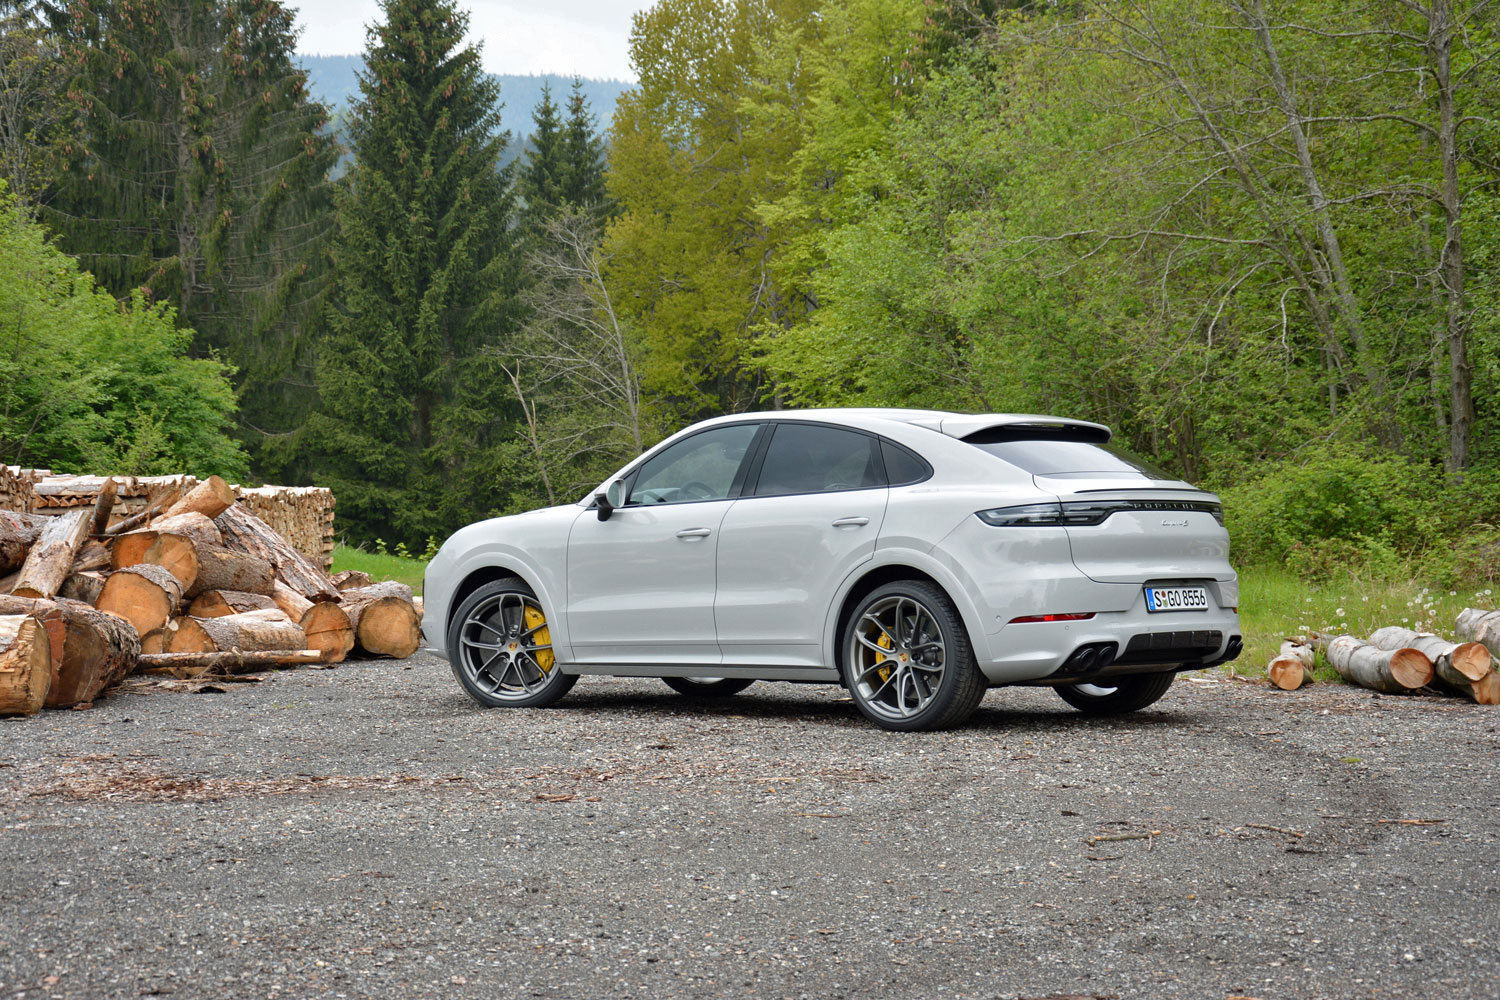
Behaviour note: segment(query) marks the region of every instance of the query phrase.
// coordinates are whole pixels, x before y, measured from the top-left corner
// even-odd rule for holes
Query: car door
[[[717,555],[718,581],[715,609],[718,637],[725,664],[800,667],[825,666],[822,641],[833,592],[856,566],[872,558],[884,515],[888,494],[878,437],[846,428],[806,422],[777,422],[743,496],[732,504],[721,525]]]
[[[710,665],[720,662],[714,622],[716,559],[720,525],[743,484],[752,445],[763,425],[754,422],[714,427],[680,440],[652,456],[628,477],[627,501],[602,522],[594,510],[583,511],[574,523],[568,541],[567,577],[569,634],[574,660],[580,663]]]

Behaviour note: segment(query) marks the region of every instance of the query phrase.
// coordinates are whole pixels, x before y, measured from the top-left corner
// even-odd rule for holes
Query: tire
[[[453,615],[447,635],[447,646],[453,674],[470,697],[485,707],[543,707],[555,703],[573,687],[578,676],[561,673],[553,654],[545,614],[532,589],[519,578],[509,577],[487,583],[468,596]]]
[[[726,698],[736,695],[755,683],[754,679],[747,679],[680,677],[662,677],[662,681],[676,692],[689,697],[711,699]]]
[[[1172,672],[1114,676],[1099,684],[1077,684],[1056,686],[1055,691],[1064,701],[1080,711],[1092,715],[1117,715],[1137,711],[1158,701],[1170,687],[1177,675]]]
[[[921,580],[905,580],[882,585],[861,600],[845,626],[842,638],[842,666],[845,683],[854,703],[865,716],[883,728],[895,731],[927,731],[954,727],[968,720],[989,687],[977,664],[967,632],[954,604],[940,588]]]

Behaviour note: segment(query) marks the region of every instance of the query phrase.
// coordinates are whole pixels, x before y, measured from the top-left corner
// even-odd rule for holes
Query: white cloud
[[[634,79],[627,54],[632,13],[652,6],[651,0],[544,0],[528,3],[511,0],[475,0],[465,5],[470,13],[470,42],[483,42],[483,64],[489,72],[508,74],[547,74]],[[307,0],[298,7],[298,23],[302,30],[297,51],[309,54],[358,54],[365,48],[365,27],[381,18],[376,0]]]

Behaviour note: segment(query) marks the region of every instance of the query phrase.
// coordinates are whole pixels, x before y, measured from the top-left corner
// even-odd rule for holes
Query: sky
[[[581,76],[635,81],[627,52],[632,13],[652,6],[652,0],[465,0],[458,2],[470,12],[470,41],[483,43],[484,69],[499,74]],[[365,50],[365,26],[380,18],[377,0],[293,0],[287,5],[298,8],[299,37],[298,50],[302,54],[355,55]]]

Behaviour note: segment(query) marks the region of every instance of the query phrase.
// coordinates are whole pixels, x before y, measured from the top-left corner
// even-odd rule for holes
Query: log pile
[[[213,670],[225,673],[311,663],[334,664],[357,652],[372,656],[407,657],[420,642],[420,617],[409,588],[349,574],[337,584],[324,567],[321,548],[311,556],[259,516],[275,494],[232,487],[216,476],[206,480],[31,476],[27,471],[0,466],[0,505],[25,494],[30,511],[0,510],[0,716],[89,703],[128,674],[145,671],[189,678]],[[332,507],[331,499],[281,518],[319,524]]]
[[[1468,608],[1459,614],[1453,632],[1458,641],[1397,626],[1379,628],[1366,639],[1350,635],[1329,636],[1320,634],[1286,639],[1277,655],[1267,664],[1267,675],[1274,686],[1292,691],[1311,681],[1317,653],[1348,683],[1389,694],[1406,694],[1428,690],[1465,697],[1482,706],[1500,705],[1500,616],[1500,612]]]

